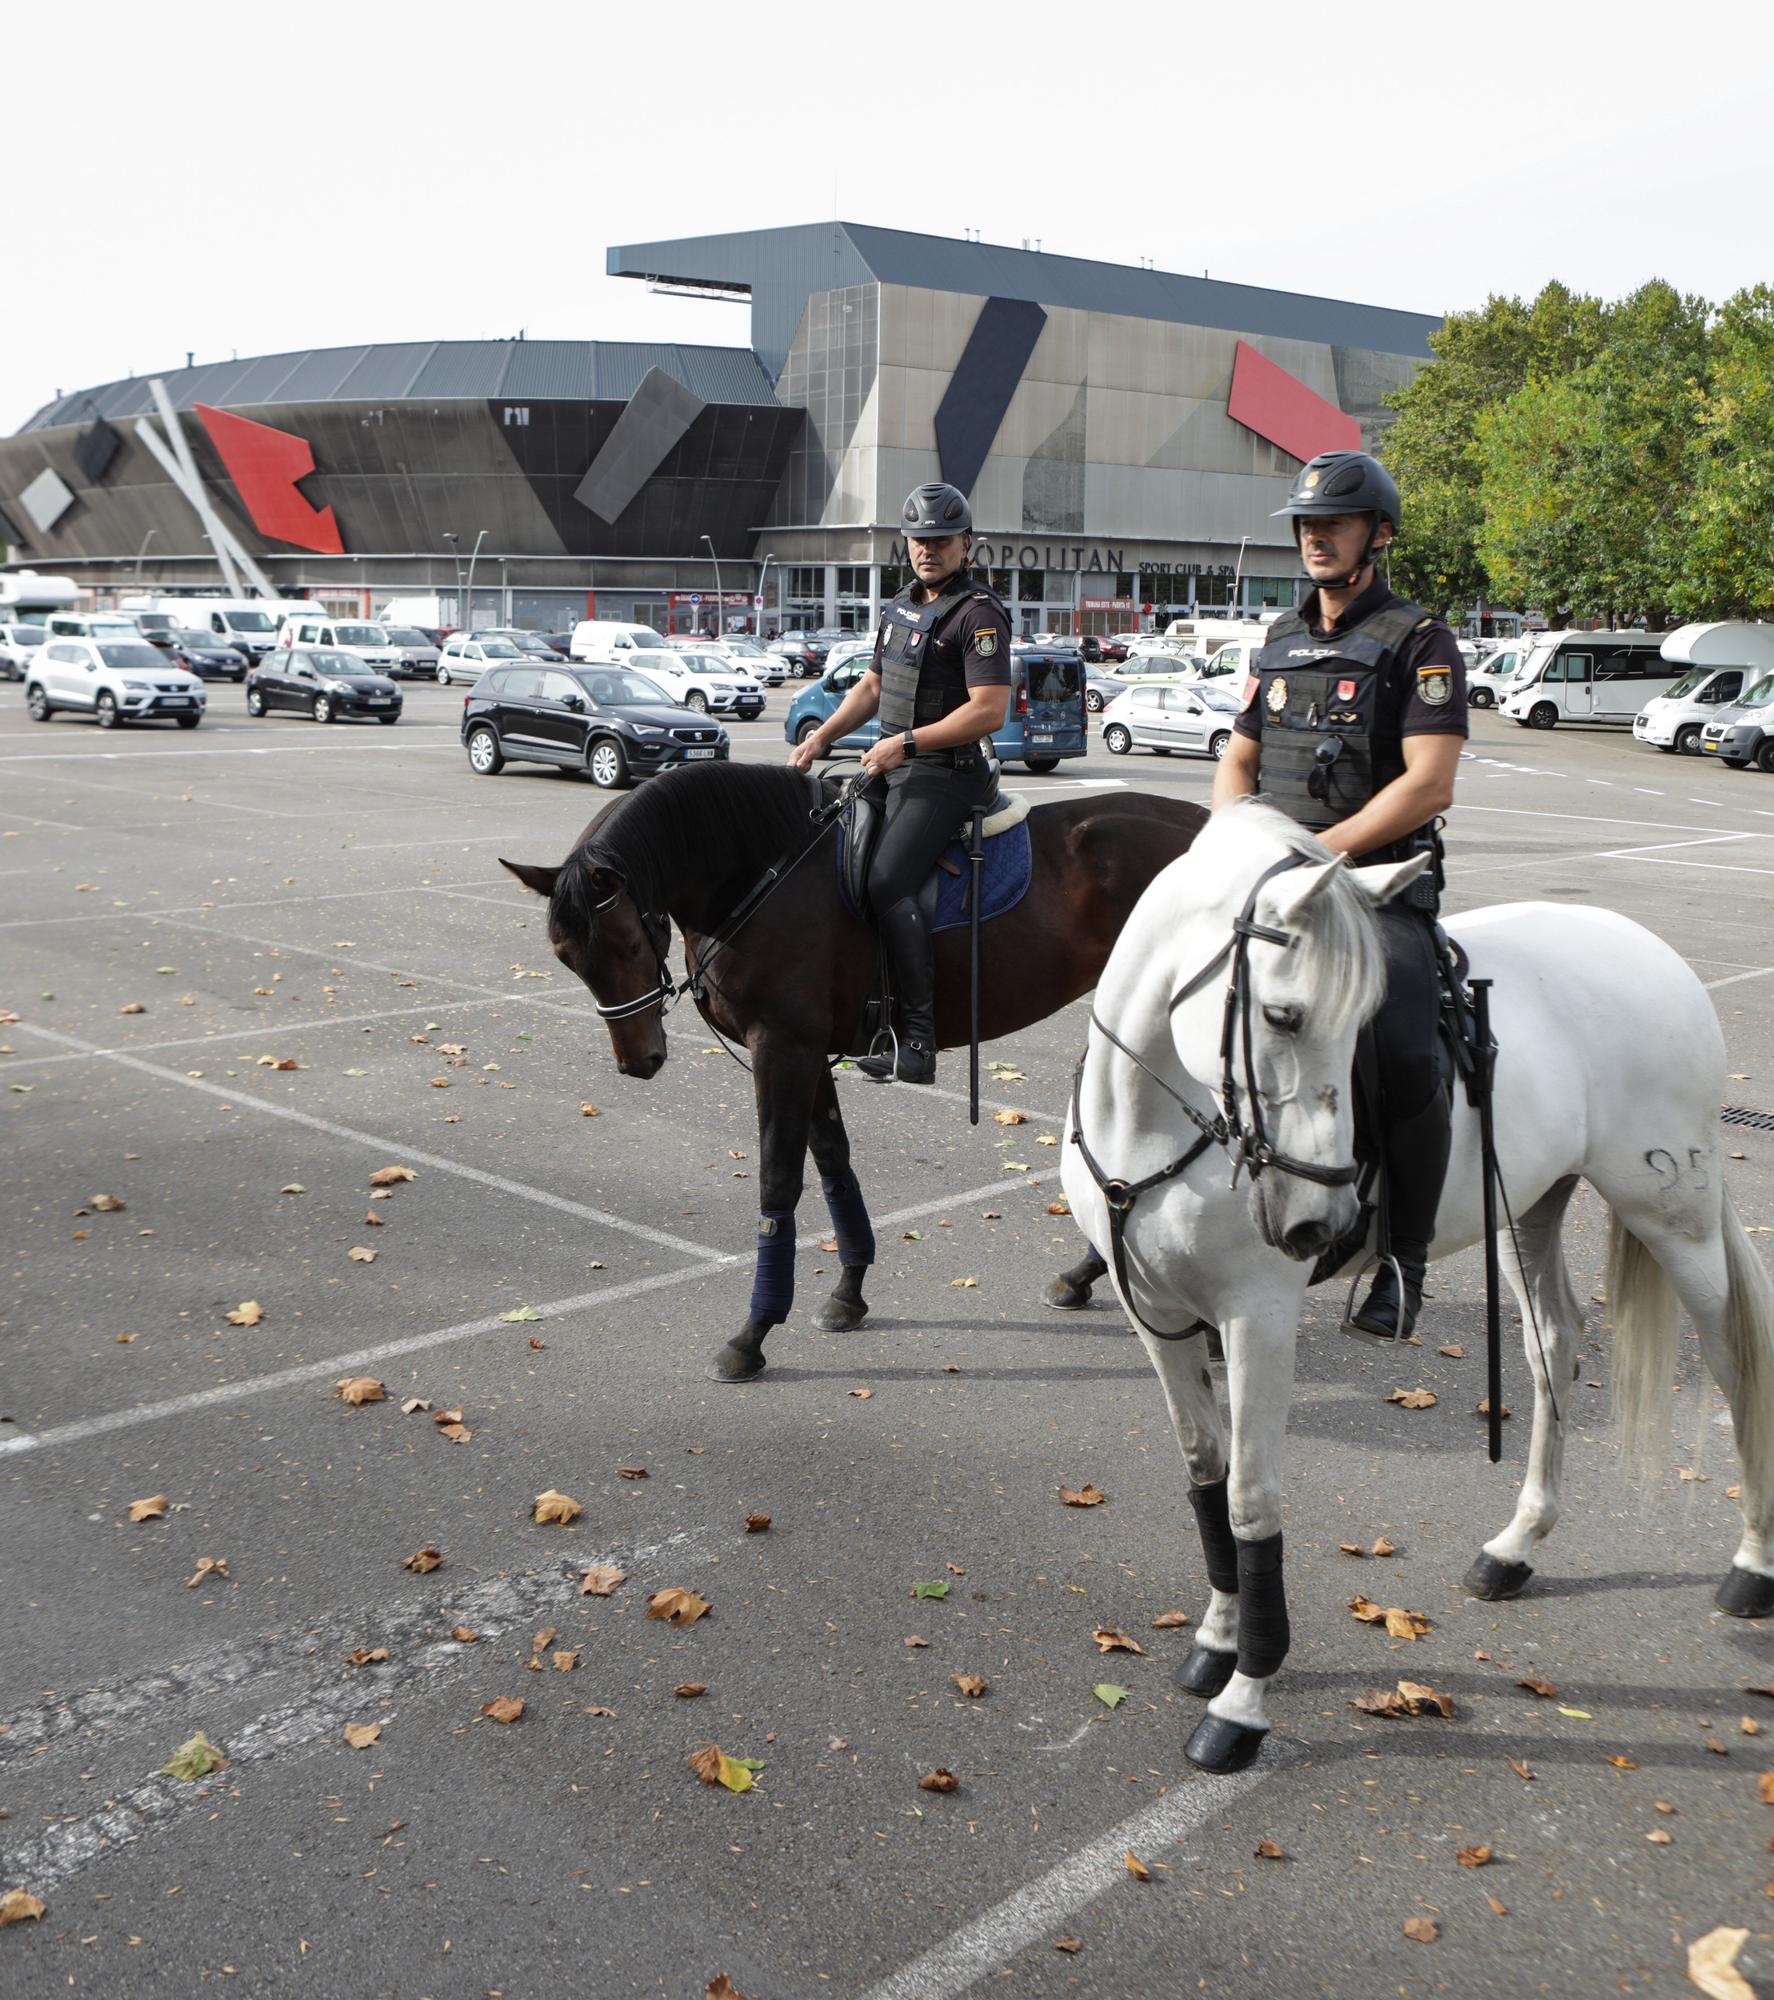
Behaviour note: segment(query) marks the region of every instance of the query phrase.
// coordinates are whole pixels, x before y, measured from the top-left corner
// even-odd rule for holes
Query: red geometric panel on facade
[[[297,482],[316,469],[311,446],[299,437],[209,406],[197,404],[198,413],[255,526],[266,536],[315,553],[340,554],[344,549],[332,507],[316,509],[298,489]]]
[[[1236,349],[1232,384],[1227,407],[1229,417],[1303,462],[1329,450],[1360,450],[1360,423],[1241,340]]]

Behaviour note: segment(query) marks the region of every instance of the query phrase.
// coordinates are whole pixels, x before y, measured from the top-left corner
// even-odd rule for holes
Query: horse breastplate
[[[1317,638],[1296,613],[1277,621],[1255,664],[1262,732],[1259,782],[1265,796],[1299,824],[1317,833],[1351,816],[1404,771],[1403,755],[1394,717],[1383,707],[1392,670],[1404,641],[1428,615],[1418,606],[1397,598],[1356,625],[1325,639]],[[1323,774],[1321,798],[1311,783],[1315,772]]]
[[[890,736],[920,724],[935,721],[966,703],[965,681],[954,687],[937,686],[935,676],[922,671],[936,626],[974,592],[962,585],[917,605],[902,593],[884,608],[880,650],[881,700],[878,713],[882,736]]]

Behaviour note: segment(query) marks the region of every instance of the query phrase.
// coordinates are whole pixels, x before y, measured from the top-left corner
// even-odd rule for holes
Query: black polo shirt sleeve
[[[1011,686],[1012,679],[1010,622],[1004,607],[994,599],[974,597],[966,601],[956,613],[950,631],[943,635],[960,650],[966,685],[970,688],[985,686]]]
[[[1440,619],[1429,619],[1410,635],[1400,653],[1398,672],[1398,732],[1401,737],[1434,734],[1469,735],[1466,668],[1450,628]]]

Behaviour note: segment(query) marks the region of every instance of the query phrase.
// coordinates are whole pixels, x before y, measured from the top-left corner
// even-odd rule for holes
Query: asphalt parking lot
[[[418,687],[397,730],[248,720],[228,687],[194,733],[28,724],[15,688],[0,705],[0,1039],[13,1280],[0,1347],[0,1885],[41,1895],[45,1917],[0,1932],[0,1991],[422,1996],[697,1995],[722,1972],[751,2000],[931,2000],[950,1995],[1675,1993],[1689,1941],[1723,1923],[1751,1928],[1738,1968],[1774,1985],[1770,1836],[1771,1636],[1711,1608],[1738,1534],[1734,1459],[1688,1337],[1666,1466],[1641,1490],[1621,1483],[1607,1429],[1605,1308],[1592,1306],[1562,1520],[1522,1601],[1476,1604],[1458,1579],[1512,1509],[1527,1433],[1526,1369],[1507,1352],[1505,1463],[1484,1462],[1480,1260],[1439,1266],[1422,1346],[1393,1355],[1344,1339],[1320,1294],[1302,1336],[1287,1533],[1294,1640],[1263,1761],[1238,1779],[1206,1779],[1181,1756],[1197,1705],[1170,1683],[1206,1589],[1182,1474],[1152,1373],[1110,1306],[1070,1318],[1041,1309],[1042,1282],[1079,1253],[1051,1169],[1081,1017],[1070,1011],[987,1053],[1026,1124],[968,1129],[956,1056],[937,1096],[844,1082],[845,1112],[882,1246],[860,1332],[781,1327],[756,1384],[716,1386],[704,1364],[743,1315],[755,1215],[751,1084],[688,1013],[674,1016],[668,1065],[646,1085],[616,1076],[605,1033],[496,857],[557,861],[602,798],[541,769],[472,777],[455,736],[461,693]],[[1774,1112],[1774,781],[1652,754],[1616,731],[1527,732],[1479,715],[1452,825],[1450,912],[1523,897],[1609,904],[1668,938],[1714,991],[1732,1058],[1731,1104]],[[1094,750],[1049,779],[1007,774],[1038,798],[1119,782],[1206,799],[1210,766]],[[1774,1225],[1774,1132],[1732,1127],[1732,1189],[1752,1227]],[[1452,1719],[1374,1720],[1349,1704],[1405,1675],[1453,1695]],[[1601,1209],[1585,1194],[1569,1242],[1579,1293],[1600,1293]],[[703,1784],[687,1761],[705,1744],[763,1763],[749,1792]],[[736,756],[779,759],[787,689],[734,735]],[[1357,1591],[1430,1619],[1412,1643],[1349,1616]],[[818,1193],[802,1208],[801,1307],[822,1292]],[[200,1730],[229,1761],[195,1783],[160,1768]],[[644,1616],[667,1586],[713,1607],[683,1628]],[[548,1490],[581,1504],[568,1525],[531,1520]],[[333,1384],[373,1376],[387,1397],[349,1407]],[[595,1564],[627,1573],[611,1596],[579,1594]],[[1435,1389],[1434,1410],[1387,1405],[1397,1386]],[[1090,1481],[1108,1498],[1082,1511],[1056,1495]],[[1099,1654],[1097,1628],[1144,1647]]]

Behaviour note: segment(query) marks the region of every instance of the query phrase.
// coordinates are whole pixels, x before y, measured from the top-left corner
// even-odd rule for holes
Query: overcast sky
[[[745,344],[745,308],[660,296],[603,274],[606,245],[835,218],[1013,244],[1038,237],[1046,250],[1430,312],[1474,306],[1494,291],[1530,295],[1549,279],[1614,297],[1656,275],[1715,300],[1774,275],[1768,205],[1774,181],[1774,8],[1699,0],[1684,5],[1360,4],[1072,7],[627,6],[311,0],[281,9],[196,0],[120,5],[13,8],[6,35],[8,304],[0,346],[0,431],[10,432],[53,393],[198,360],[359,342],[514,335]]]

